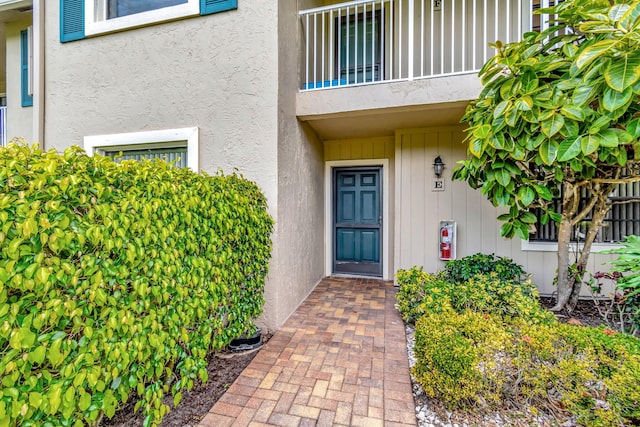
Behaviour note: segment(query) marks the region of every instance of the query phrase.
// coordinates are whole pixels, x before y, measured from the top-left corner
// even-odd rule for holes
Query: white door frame
[[[382,167],[382,213],[383,217],[382,230],[382,278],[385,280],[391,280],[389,268],[389,249],[390,233],[391,229],[389,219],[389,189],[390,185],[389,170],[389,159],[363,159],[361,160],[349,160],[329,161],[325,162],[325,275],[329,276],[333,274],[333,248],[334,244],[333,215],[333,169],[345,167],[361,167],[365,166],[378,167]]]

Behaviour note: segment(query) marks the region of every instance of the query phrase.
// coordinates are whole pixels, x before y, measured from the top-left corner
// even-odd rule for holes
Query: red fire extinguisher
[[[449,227],[445,226],[441,227],[440,240],[440,259],[451,259],[451,236],[449,231]]]

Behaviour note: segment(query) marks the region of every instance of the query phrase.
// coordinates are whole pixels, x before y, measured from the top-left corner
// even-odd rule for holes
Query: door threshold
[[[360,274],[340,273],[332,273],[329,277],[345,278],[364,279],[372,279],[383,280],[383,279],[382,275],[368,275]]]

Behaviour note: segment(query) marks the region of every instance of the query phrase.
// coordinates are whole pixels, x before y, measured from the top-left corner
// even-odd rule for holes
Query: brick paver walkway
[[[372,427],[381,426],[416,426],[416,419],[409,373],[403,322],[394,307],[395,289],[390,282],[370,279],[328,278],[322,281],[299,308],[262,348],[250,364],[200,423],[200,427],[247,426],[277,425],[290,427],[346,425]]]

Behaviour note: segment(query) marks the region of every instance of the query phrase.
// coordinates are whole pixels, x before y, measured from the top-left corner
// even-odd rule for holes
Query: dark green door
[[[381,205],[381,177],[380,168],[351,168],[349,169],[334,169],[334,226],[335,230],[334,239],[334,273],[342,273],[380,276],[382,272],[381,253],[381,230],[382,226]]]

